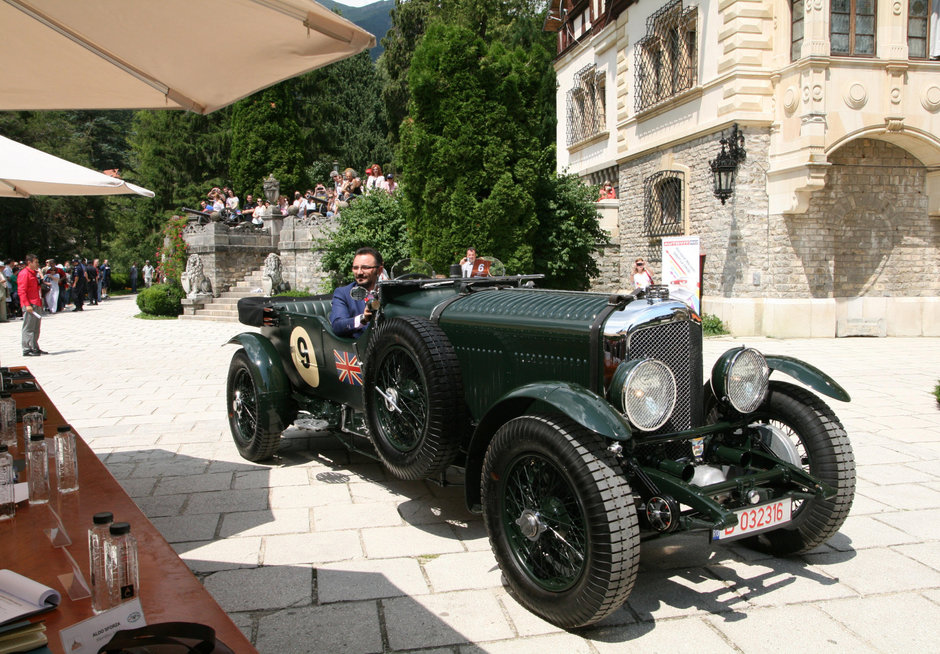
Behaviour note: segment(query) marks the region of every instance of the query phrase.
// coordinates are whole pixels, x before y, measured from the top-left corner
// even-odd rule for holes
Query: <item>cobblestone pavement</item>
[[[850,518],[830,543],[802,557],[775,560],[736,545],[710,547],[700,535],[644,543],[639,578],[628,603],[598,626],[572,633],[561,631],[522,609],[504,590],[480,518],[464,510],[461,488],[393,480],[379,465],[360,455],[349,455],[329,437],[292,429],[286,434],[279,458],[265,466],[241,460],[229,435],[224,403],[226,372],[235,347],[221,345],[245,326],[195,321],[141,321],[132,298],[122,296],[75,314],[50,315],[43,319],[41,345],[51,356],[21,358],[19,321],[0,325],[0,359],[4,365],[29,365],[53,400],[208,589],[263,653],[303,652],[564,653],[651,652],[777,652],[798,647],[811,652],[936,652],[940,615],[940,411],[930,392],[940,376],[940,339],[708,339],[705,346],[706,370],[725,348],[747,341],[767,352],[801,357],[834,376],[853,395],[853,403],[830,402],[850,433],[858,465],[858,490]]]

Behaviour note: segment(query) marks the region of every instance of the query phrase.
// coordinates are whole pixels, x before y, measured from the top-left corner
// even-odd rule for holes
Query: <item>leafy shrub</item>
[[[129,275],[126,273],[116,273],[112,272],[111,277],[111,283],[110,288],[112,291],[124,289],[129,287]]]
[[[716,316],[712,314],[702,314],[702,320],[703,332],[705,336],[715,336],[728,334],[729,332],[720,319]]]
[[[137,304],[144,314],[163,316],[178,316],[181,312],[181,299],[186,295],[179,286],[172,284],[157,284],[147,288],[142,289],[137,296]]]

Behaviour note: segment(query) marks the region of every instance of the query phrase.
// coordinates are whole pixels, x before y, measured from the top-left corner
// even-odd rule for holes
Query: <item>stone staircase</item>
[[[194,320],[207,320],[229,322],[238,322],[237,303],[240,298],[260,294],[253,291],[262,288],[263,271],[259,269],[249,273],[239,282],[206,305],[201,309],[197,310],[194,315],[180,315],[179,319]]]

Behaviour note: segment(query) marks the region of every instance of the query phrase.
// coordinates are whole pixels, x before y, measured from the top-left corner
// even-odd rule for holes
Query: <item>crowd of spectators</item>
[[[84,304],[96,305],[110,294],[112,269],[108,260],[80,258],[76,256],[61,263],[54,259],[48,259],[35,272],[41,289],[42,311],[47,314],[61,312],[71,306],[73,311],[82,311]],[[24,316],[19,295],[18,278],[20,271],[29,270],[26,261],[6,260],[0,262],[0,323]]]
[[[392,194],[398,189],[394,174],[384,174],[379,164],[372,164],[366,170],[366,177],[364,181],[355,169],[347,168],[341,172],[336,170],[331,171],[329,183],[318,182],[314,187],[303,192],[295,190],[292,197],[284,194],[279,196],[275,206],[259,195],[257,199],[251,194],[247,194],[243,203],[230,187],[214,187],[207,194],[207,198],[201,202],[200,211],[232,224],[250,223],[257,227],[263,226],[265,217],[290,215],[301,217],[314,216],[335,217],[346,207],[360,196],[380,191]]]

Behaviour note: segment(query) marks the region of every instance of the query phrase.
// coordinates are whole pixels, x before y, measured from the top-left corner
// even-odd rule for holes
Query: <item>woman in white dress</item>
[[[60,276],[56,267],[50,266],[47,270],[42,280],[49,284],[49,289],[43,299],[46,306],[46,310],[50,313],[56,313],[59,294],[59,282]]]

